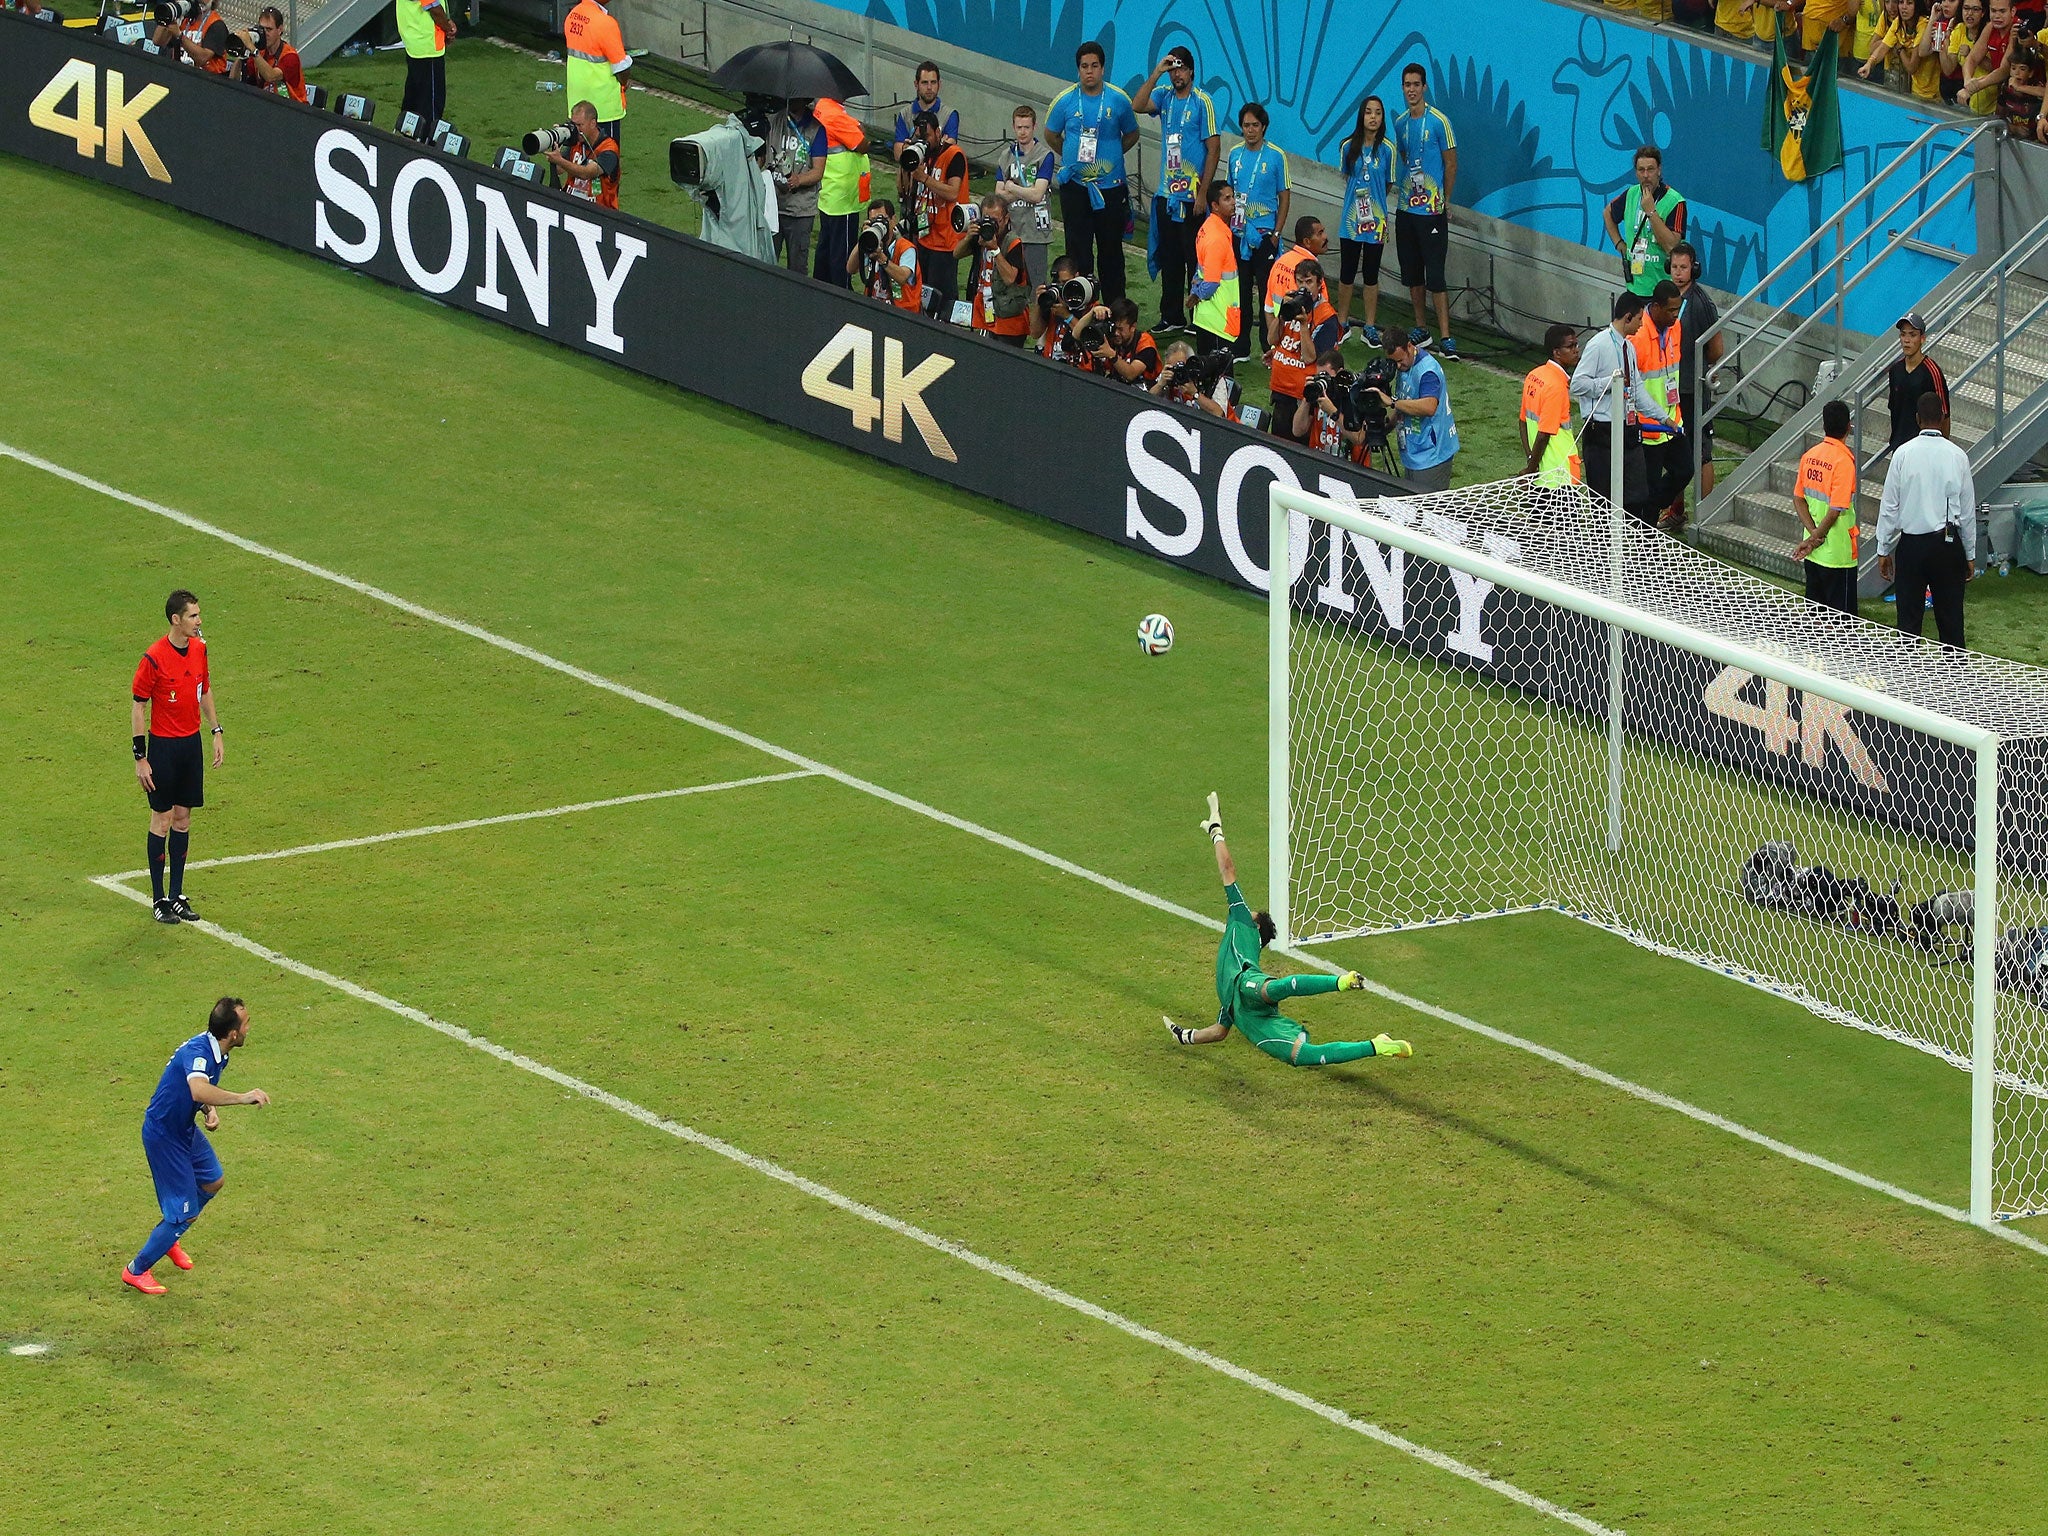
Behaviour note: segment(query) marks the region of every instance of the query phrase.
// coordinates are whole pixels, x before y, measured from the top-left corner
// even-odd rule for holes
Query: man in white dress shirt
[[[1940,396],[1926,393],[1918,400],[1919,435],[1894,450],[1883,491],[1877,531],[1880,576],[1895,582],[1898,629],[1916,636],[1923,634],[1924,610],[1931,600],[1939,641],[1958,648],[1964,647],[1964,586],[1977,574],[1974,561],[1977,515],[1972,474],[1967,453],[1942,432],[1943,405]]]
[[[1646,301],[1624,290],[1614,302],[1611,324],[1586,342],[1570,383],[1570,395],[1581,412],[1584,425],[1581,446],[1586,485],[1603,498],[1623,500],[1627,513],[1654,526],[1659,509],[1651,504],[1639,428],[1646,419],[1677,434],[1679,426],[1650,394],[1635,355],[1632,337],[1640,325]],[[1610,486],[1614,403],[1613,374],[1624,374],[1624,482],[1639,480],[1636,499],[1630,501],[1625,488]],[[1638,461],[1634,477],[1625,468],[1630,457]]]

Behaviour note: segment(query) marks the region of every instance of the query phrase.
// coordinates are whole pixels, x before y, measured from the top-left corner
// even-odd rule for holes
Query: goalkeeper
[[[1369,1042],[1310,1043],[1305,1026],[1280,1014],[1277,1005],[1285,999],[1360,989],[1364,982],[1356,971],[1336,976],[1313,974],[1270,977],[1259,968],[1260,950],[1276,935],[1272,919],[1266,911],[1251,912],[1238,886],[1236,871],[1222,831],[1216,794],[1208,796],[1209,815],[1201,827],[1211,838],[1229,904],[1216,964],[1216,990],[1221,1007],[1216,1023],[1195,1030],[1166,1021],[1175,1040],[1184,1045],[1205,1045],[1223,1041],[1234,1026],[1262,1052],[1295,1066],[1317,1066],[1343,1063],[1374,1056],[1412,1056],[1413,1046],[1382,1033]]]

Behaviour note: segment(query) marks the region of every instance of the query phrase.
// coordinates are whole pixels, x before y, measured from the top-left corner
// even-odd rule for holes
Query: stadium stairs
[[[1951,393],[1952,435],[1970,454],[1980,503],[2048,445],[2048,283],[2028,274],[2048,265],[2048,218],[1994,255],[1964,262],[1917,306],[1928,321],[1927,351],[1946,373]],[[1900,352],[1896,332],[1887,330],[1875,336],[1829,380],[1816,386],[1812,399],[1717,485],[1692,525],[1692,542],[1718,556],[1782,577],[1798,579],[1801,567],[1792,552],[1802,532],[1792,504],[1798,461],[1819,438],[1821,408],[1828,399],[1848,399],[1855,425],[1851,443],[1861,470],[1857,516],[1863,533],[1859,585],[1865,597],[1877,595],[1886,585],[1877,575],[1874,533],[1884,479],[1889,422],[1886,375]],[[1812,289],[1828,271],[1839,275],[1848,262],[1838,259],[1758,323],[1732,325],[1719,372],[1726,372],[1731,355],[1756,352],[1804,297],[1813,311],[1793,332],[1815,324],[1859,279],[1852,277],[1836,292],[1812,301]],[[1972,177],[1949,173],[1950,192],[1928,202],[1928,189],[1944,175],[1945,162],[1915,179],[1894,206],[1925,209],[1858,269],[1865,274],[1894,250],[1909,248],[1915,231]],[[1976,139],[1996,134],[1995,123],[1972,128],[1949,160],[1966,153]],[[1759,295],[1780,275],[1775,273],[1730,311],[1763,309]],[[1824,225],[1809,243],[1815,247],[1841,233]],[[1883,228],[1890,211],[1869,223],[1872,232]],[[1893,163],[1896,170],[1916,154],[1918,146]]]

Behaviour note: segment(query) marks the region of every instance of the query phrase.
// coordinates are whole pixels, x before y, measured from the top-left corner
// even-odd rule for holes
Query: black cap
[[[1927,323],[1923,315],[1918,310],[1904,315],[1896,324],[1897,329],[1911,329],[1924,335],[1927,330]]]

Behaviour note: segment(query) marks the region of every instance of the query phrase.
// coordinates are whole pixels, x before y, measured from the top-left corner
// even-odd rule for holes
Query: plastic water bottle
[[[543,92],[557,92],[564,89],[564,82],[552,80],[541,80],[536,82],[536,90]]]

